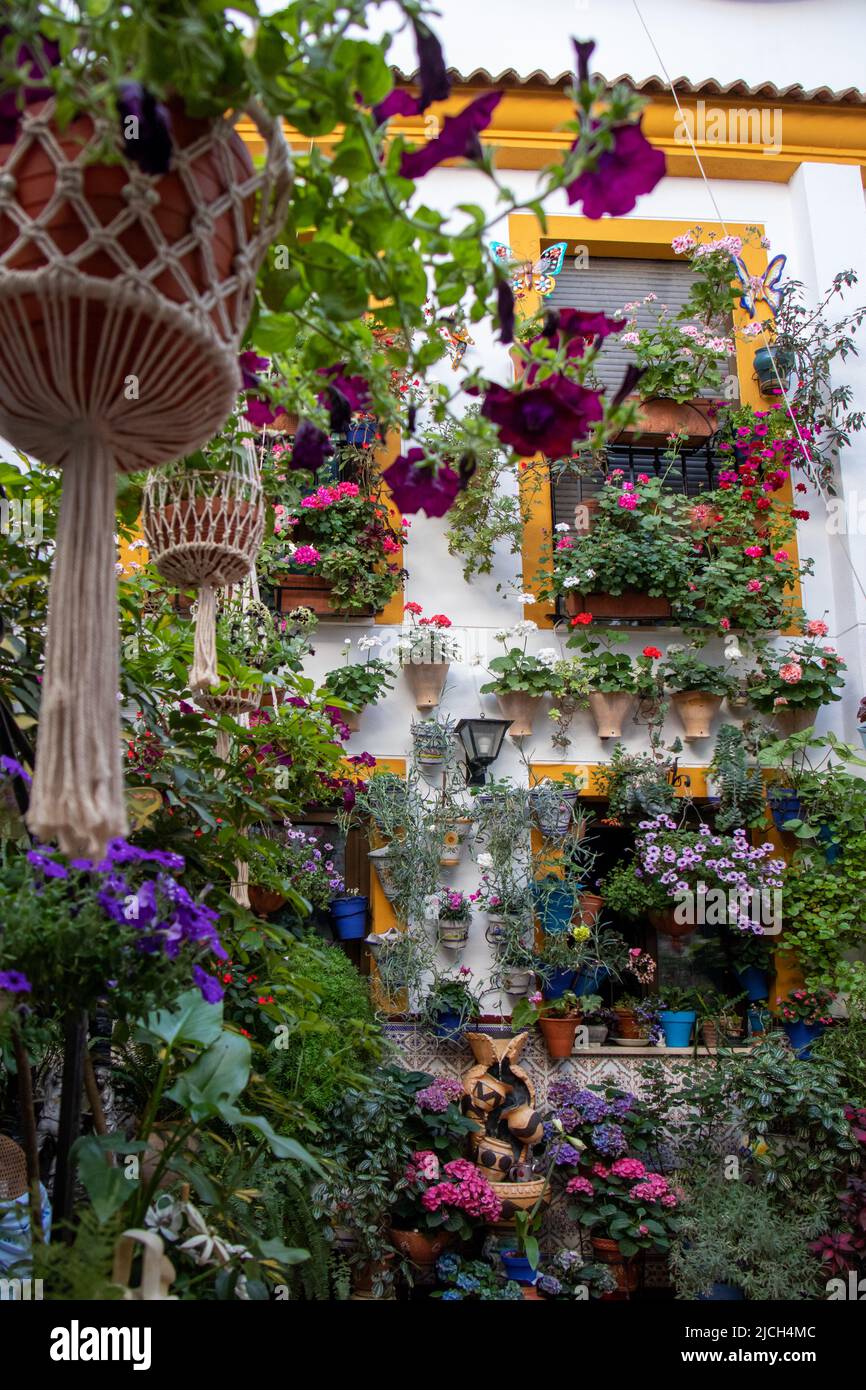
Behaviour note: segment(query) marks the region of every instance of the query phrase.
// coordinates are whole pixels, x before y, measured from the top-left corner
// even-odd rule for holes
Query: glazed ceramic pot
[[[440,921],[438,927],[438,936],[439,944],[449,949],[461,949],[467,945],[469,933],[469,926],[468,922]]]
[[[534,716],[537,708],[540,704],[542,697],[521,692],[512,692],[496,695],[503,717],[512,722],[508,732],[509,737],[514,738],[531,736]]]
[[[509,994],[516,996],[526,996],[529,991],[535,974],[530,970],[520,968],[510,969],[506,967],[502,971],[502,988]]]
[[[397,895],[397,886],[388,862],[391,852],[389,847],[369,851],[367,856],[372,862],[384,893],[389,902],[393,902]]]
[[[515,1250],[502,1252],[500,1256],[506,1277],[522,1285],[534,1285],[538,1277],[538,1269],[534,1267],[526,1256]]]
[[[330,905],[331,921],[338,939],[343,940],[359,939],[365,936],[366,930],[368,899],[358,894],[333,899]]]
[[[588,694],[588,700],[599,738],[621,738],[623,722],[631,714],[635,701],[635,696],[628,692],[607,692],[593,691]]]
[[[523,1104],[513,1107],[503,1112],[503,1117],[506,1123],[510,1134],[523,1146],[533,1146],[542,1142],[544,1131],[542,1118],[532,1105]]]
[[[416,706],[420,710],[429,710],[438,706],[450,667],[450,662],[422,662],[416,663],[409,661],[403,668],[414,697]]]
[[[482,1134],[473,1136],[473,1146],[478,1167],[485,1177],[501,1182],[508,1176],[514,1164],[515,1156],[510,1142]]]
[[[660,1022],[664,1033],[665,1045],[670,1048],[687,1048],[690,1043],[693,1029],[696,1022],[696,1010],[663,1010],[659,1016]]]
[[[687,740],[699,739],[709,737],[713,721],[721,705],[722,697],[701,691],[681,691],[673,694],[672,699],[682,724]]]

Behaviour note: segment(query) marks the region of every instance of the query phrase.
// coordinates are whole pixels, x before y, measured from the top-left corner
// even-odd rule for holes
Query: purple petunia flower
[[[480,413],[499,427],[500,440],[525,458],[540,452],[552,460],[571,455],[575,443],[587,439],[593,424],[602,418],[603,412],[600,395],[560,375],[553,375],[540,385],[517,391],[495,384],[488,386]]]
[[[295,435],[291,459],[292,467],[315,472],[322,466],[326,458],[333,454],[333,446],[327,433],[306,420],[301,420]]]
[[[497,309],[500,327],[500,343],[509,344],[513,341],[515,324],[514,295],[510,284],[506,280],[501,280],[497,288]]]
[[[612,127],[614,147],[599,156],[595,170],[586,170],[565,187],[569,203],[581,202],[583,215],[597,220],[606,213],[612,216],[623,216],[635,207],[638,197],[651,192],[665,174],[666,163],[664,154],[650,145],[641,131],[641,122]]]
[[[126,156],[146,174],[159,175],[168,173],[172,151],[171,116],[169,110],[139,83],[125,83],[120,88],[117,104],[121,122],[121,135]]]
[[[578,82],[582,83],[588,81],[589,75],[589,61],[596,45],[594,40],[582,41],[573,38],[572,41],[575,52],[577,76]]]
[[[450,92],[451,86],[440,41],[430,28],[420,18],[413,18],[412,23],[414,31],[418,61],[418,75],[420,83],[420,95],[419,100],[420,110],[426,109],[431,103],[445,100]]]
[[[47,878],[53,878],[64,879],[68,877],[67,869],[62,865],[49,858],[47,854],[34,849],[27,853],[27,860],[41,871]]]
[[[465,484],[460,475],[447,465],[424,467],[425,451],[420,448],[411,448],[406,455],[401,455],[382,474],[390,490],[397,506],[403,514],[414,513],[423,510],[429,518],[444,516],[452,505],[458,493]]]
[[[214,976],[210,975],[200,966],[193,965],[193,979],[200,991],[204,1000],[209,1003],[219,1003],[225,994],[222,985]]]
[[[32,989],[30,982],[22,972],[15,970],[0,971],[0,991],[11,993],[29,993]]]
[[[405,89],[394,88],[384,100],[373,107],[373,114],[377,124],[381,124],[386,120],[396,115],[414,116],[421,113],[420,98],[414,96]]]
[[[27,76],[33,82],[0,94],[0,144],[12,144],[16,140],[23,106],[47,99],[54,89],[48,84],[40,80],[50,68],[57,66],[60,60],[60,49],[57,43],[40,35],[38,41],[41,52],[36,53],[31,45],[21,45],[15,56],[16,67],[20,69],[27,67]],[[7,25],[0,25],[0,44],[4,43],[11,31]]]
[[[16,759],[4,755],[0,757],[0,770],[10,777],[15,778],[20,778],[28,787],[32,782],[32,777]]]
[[[483,94],[468,104],[457,116],[445,118],[440,135],[417,150],[406,151],[401,155],[400,172],[401,176],[408,179],[418,179],[444,160],[463,157],[476,158],[480,152],[479,133],[489,125],[493,112],[504,94],[500,91]]]

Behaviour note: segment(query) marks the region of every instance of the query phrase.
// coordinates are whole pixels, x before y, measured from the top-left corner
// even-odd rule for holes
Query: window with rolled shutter
[[[640,307],[627,317],[636,319],[638,329],[652,327],[662,305],[675,314],[685,305],[694,278],[686,261],[591,256],[585,269],[575,269],[570,256],[544,303],[545,307],[572,307],[588,310],[600,310],[612,316],[628,303],[640,302]],[[601,490],[605,473],[619,467],[632,482],[638,473],[664,477],[666,486],[689,495],[712,487],[720,462],[707,439],[685,447],[673,468],[666,457],[664,444],[656,447],[643,441],[638,443],[618,442],[607,447],[605,468],[589,476],[579,477],[566,465],[552,472],[553,522],[573,524],[575,507]],[[598,384],[607,390],[618,389],[627,366],[635,361],[633,351],[614,334],[605,339],[594,369]],[[649,293],[657,297],[650,305],[642,302]],[[711,397],[718,393],[706,390],[700,394]]]

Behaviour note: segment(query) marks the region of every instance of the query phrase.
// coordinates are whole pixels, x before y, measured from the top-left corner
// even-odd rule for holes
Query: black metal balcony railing
[[[715,488],[717,473],[725,466],[724,457],[714,452],[709,440],[685,449],[672,463],[665,446],[623,443],[607,446],[605,468],[583,476],[568,471],[567,467],[554,476],[551,483],[553,523],[574,525],[575,508],[588,499],[598,495],[605,485],[605,478],[615,469],[622,469],[625,480],[635,482],[639,474],[663,478],[665,487],[675,492],[689,496]]]

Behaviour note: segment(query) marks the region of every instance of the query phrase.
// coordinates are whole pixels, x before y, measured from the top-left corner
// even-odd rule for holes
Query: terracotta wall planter
[[[578,901],[580,920],[583,925],[592,926],[600,914],[603,908],[603,898],[598,894],[590,892],[585,892],[580,894]]]
[[[650,910],[647,915],[651,924],[659,934],[674,938],[682,937],[689,934],[695,930],[695,924],[680,923],[675,920],[675,909],[671,907],[660,910]]]
[[[714,431],[706,413],[706,402],[701,401],[694,405],[688,402],[679,403],[663,397],[637,402],[639,406],[639,417],[633,434],[668,436],[673,433],[684,432],[692,438],[708,438]]]
[[[251,884],[248,889],[251,909],[262,917],[277,911],[285,905],[286,899],[283,895]]]
[[[498,694],[497,697],[503,717],[512,721],[508,733],[511,738],[531,736],[534,714],[543,697],[518,692],[504,694]]]
[[[625,589],[620,595],[600,593],[579,594],[572,590],[565,597],[565,608],[570,617],[582,612],[590,612],[594,618],[663,619],[670,618],[672,614],[671,602],[662,596],[654,597],[642,591]]]
[[[788,737],[795,733],[799,733],[812,726],[816,720],[819,707],[782,707],[775,708],[772,717],[773,722],[782,737]]]
[[[539,1025],[544,1036],[549,1055],[553,1058],[561,1058],[570,1056],[573,1050],[579,1018],[555,1018],[549,1017],[539,1019]]]
[[[721,707],[722,697],[699,691],[680,691],[673,694],[672,699],[684,729],[686,740],[698,739],[709,737],[713,720]]]
[[[420,710],[428,710],[438,706],[441,700],[442,691],[450,668],[450,662],[433,663],[429,662],[414,663],[410,661],[403,667],[409,685],[415,699],[416,707]]]
[[[361,617],[374,615],[372,608],[362,608],[347,610],[339,610],[333,601],[332,584],[319,576],[306,574],[285,574],[276,576],[273,582],[276,590],[278,612],[285,614],[299,607],[308,608],[319,616],[342,618],[349,616]]]
[[[631,714],[636,698],[633,694],[626,692],[590,692],[588,697],[589,706],[595,722],[599,738],[620,738],[622,734],[622,726],[626,718]]]

